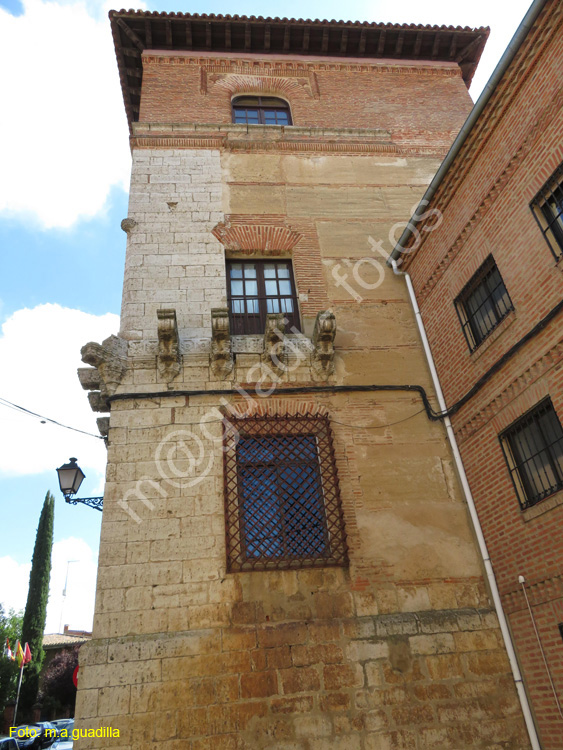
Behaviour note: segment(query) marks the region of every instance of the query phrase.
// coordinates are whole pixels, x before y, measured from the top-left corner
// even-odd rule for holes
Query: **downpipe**
[[[500,596],[490,557],[467,478],[451,422],[447,415],[443,420],[462,486],[485,569],[500,627],[529,736],[532,750],[541,750],[540,744],[528,699],[524,686],[508,624],[502,605]],[[441,411],[446,412],[447,408],[441,387],[419,308],[417,303],[412,281],[408,273],[400,271],[396,259],[389,259],[395,275],[404,277],[413,309],[439,405]]]

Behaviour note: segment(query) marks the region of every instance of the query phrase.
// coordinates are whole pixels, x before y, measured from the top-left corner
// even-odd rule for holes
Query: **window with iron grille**
[[[532,506],[563,488],[563,429],[549,397],[527,413],[500,435],[500,439],[511,475],[522,509]]]
[[[341,566],[347,564],[347,550],[331,430],[327,416],[296,415],[279,417],[231,418],[224,423],[225,440],[224,471],[228,570],[233,571],[279,569],[310,567]]]
[[[290,110],[288,103],[281,99],[273,97],[245,96],[235,98],[232,103],[233,119],[233,123],[272,125],[292,125]]]
[[[470,280],[456,299],[455,304],[465,337],[471,350],[475,349],[485,339],[513,308],[511,300],[499,271],[492,256],[489,256],[474,276]]]
[[[267,313],[284,313],[287,320],[286,330],[300,330],[300,325],[295,285],[291,261],[276,262],[264,261],[241,262],[227,261],[227,286],[232,335],[251,334],[263,334],[265,330],[266,318]]]
[[[541,231],[549,246],[553,255],[557,260],[563,256],[563,163],[538,193],[530,204],[532,211]]]

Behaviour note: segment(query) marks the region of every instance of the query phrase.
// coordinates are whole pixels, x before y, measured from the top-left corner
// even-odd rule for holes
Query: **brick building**
[[[94,409],[104,413],[99,426],[109,439],[93,640],[82,648],[76,716],[81,729],[109,726],[120,731],[120,739],[82,739],[78,747],[167,748],[197,750],[373,750],[381,748],[528,748],[528,740],[506,652],[442,422],[430,418],[437,404],[403,281],[382,269],[394,228],[420,198],[472,107],[467,89],[488,33],[486,29],[355,24],[111,11],[110,15],[131,136],[132,172],[123,299],[120,335],[84,346],[80,378]]]
[[[534,3],[512,49],[508,51],[476,111],[427,194],[423,210],[439,209],[443,219],[429,231],[435,215],[417,223],[417,234],[405,233],[401,245],[411,251],[403,255],[402,269],[410,275],[493,566],[544,750],[563,747],[563,625],[563,428],[562,304],[563,292],[563,4],[550,0]]]

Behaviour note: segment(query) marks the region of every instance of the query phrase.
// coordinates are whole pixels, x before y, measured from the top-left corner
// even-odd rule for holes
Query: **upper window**
[[[537,222],[555,258],[559,259],[563,254],[563,163],[555,172],[550,179],[542,188],[533,200],[530,205]]]
[[[247,96],[240,96],[233,100],[232,105],[234,123],[270,125],[292,125],[290,110],[288,103],[282,99],[271,97]]]
[[[346,564],[347,553],[332,440],[328,418],[324,416],[296,415],[280,417],[230,418],[225,423],[225,490],[228,570],[276,569],[296,567],[309,567]]]
[[[466,339],[471,350],[475,349],[492,331],[513,308],[512,303],[499,271],[491,255],[485,262],[464,288],[455,301],[456,307]]]
[[[284,313],[287,320],[286,330],[300,329],[296,292],[291,263],[290,261],[277,262],[263,261],[241,262],[227,261],[227,286],[232,335],[249,334],[263,334],[265,329],[267,313]]]
[[[559,490],[563,489],[563,429],[549,397],[535,407],[501,434],[500,439],[519,500],[522,509],[532,506]]]

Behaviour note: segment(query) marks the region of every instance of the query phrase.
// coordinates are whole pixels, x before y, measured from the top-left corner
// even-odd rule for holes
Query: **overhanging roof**
[[[279,56],[285,54],[326,57],[458,62],[465,83],[469,87],[489,33],[489,28],[369,23],[319,20],[174,13],[143,11],[110,10],[109,14],[128,122],[138,121],[143,70],[141,59],[142,52],[154,50],[254,53]]]

